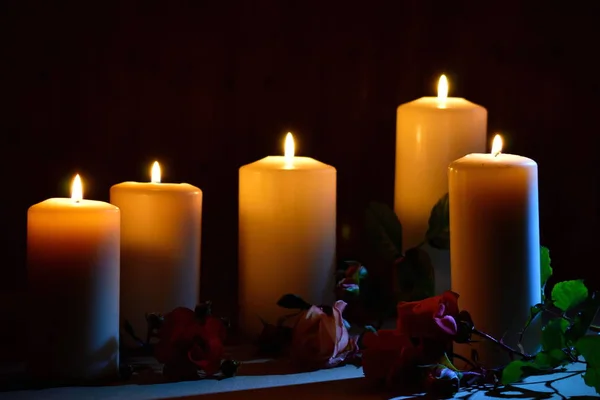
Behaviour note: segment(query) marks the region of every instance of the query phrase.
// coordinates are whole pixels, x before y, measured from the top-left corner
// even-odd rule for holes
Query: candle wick
[[[496,157],[502,152],[499,151],[495,153],[494,152],[494,157]]]

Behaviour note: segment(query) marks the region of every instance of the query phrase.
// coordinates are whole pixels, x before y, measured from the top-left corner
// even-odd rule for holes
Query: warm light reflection
[[[501,153],[503,144],[502,137],[498,134],[496,134],[493,140],[491,154],[495,157],[499,155]]]
[[[437,95],[438,102],[438,106],[441,108],[445,108],[445,106],[448,94],[448,82],[446,77],[443,73],[439,78],[438,85],[438,97]]]
[[[83,191],[81,179],[79,175],[80,174],[77,174],[74,179],[72,184],[71,191],[71,199],[75,202],[80,202],[83,198]]]
[[[288,132],[285,139],[284,150],[284,156],[286,164],[292,164],[293,162],[294,157],[295,153],[295,146],[293,136],[290,131]]]
[[[155,161],[151,169],[151,182],[154,183],[160,183],[161,181],[161,170],[158,161]]]

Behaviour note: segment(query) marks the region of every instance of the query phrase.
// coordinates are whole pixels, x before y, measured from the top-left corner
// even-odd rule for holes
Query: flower
[[[398,334],[406,335],[413,338],[435,338],[440,339],[446,342],[451,342],[458,332],[457,323],[456,321],[459,315],[458,300],[459,295],[451,291],[447,291],[442,294],[419,301],[407,302],[400,302],[397,306],[397,325],[396,327]]]
[[[362,342],[364,348],[362,352],[362,364],[365,377],[373,383],[384,383],[388,386],[401,386],[405,388],[416,388],[423,383],[423,379],[427,371],[421,367],[429,365],[437,365],[445,355],[446,346],[437,339],[423,338],[418,341],[405,334],[399,334],[397,330],[390,329],[365,333]]]
[[[419,373],[416,367],[419,357],[419,349],[411,342],[409,337],[405,335],[400,335],[394,330],[380,330],[376,332],[368,332],[364,334],[362,341],[364,348],[362,352],[362,365],[365,378],[371,382],[377,384],[384,383],[389,386],[403,378],[413,378],[412,374],[407,372]]]
[[[165,370],[172,371],[186,371],[186,377],[190,370],[203,370],[207,376],[211,376],[219,372],[224,353],[223,343],[226,335],[226,328],[220,319],[212,316],[209,311],[206,315],[199,315],[198,310],[193,311],[187,308],[180,307],[165,315],[164,321],[157,334],[159,340],[154,349],[156,359],[161,363],[165,364]]]
[[[460,390],[460,382],[463,376],[463,374],[454,366],[445,353],[444,353],[437,364],[430,366],[425,384],[428,393],[436,395],[439,398],[444,398],[451,397]]]
[[[385,382],[387,386],[398,385],[406,387],[414,387],[423,383],[423,378],[429,374],[431,383],[437,385],[443,383],[431,380],[445,378],[448,372],[441,369],[428,371],[423,366],[431,365],[438,366],[441,360],[447,360],[445,354],[454,337],[458,332],[456,319],[459,313],[457,300],[459,296],[449,290],[441,295],[414,302],[399,302],[397,306],[398,315],[396,329],[365,333],[363,340],[363,344],[365,348],[362,353],[363,370],[366,378],[373,382]],[[443,362],[443,368],[449,367]]]
[[[360,283],[369,275],[366,269],[360,262],[354,261],[346,261],[344,262],[346,269],[338,271],[338,280],[336,286],[336,294],[339,299],[344,299],[344,294],[358,295],[360,292]]]
[[[292,335],[291,354],[292,360],[303,367],[314,368],[329,368],[339,365],[354,355],[357,349],[356,341],[350,337],[342,316],[346,303],[341,300],[337,300],[333,307],[326,307],[312,306],[307,310],[301,312],[294,326]]]

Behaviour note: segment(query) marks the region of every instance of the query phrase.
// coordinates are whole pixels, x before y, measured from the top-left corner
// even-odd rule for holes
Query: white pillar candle
[[[403,226],[404,249],[412,248],[423,242],[428,226],[428,221],[432,207],[448,191],[447,168],[452,161],[473,152],[484,152],[486,147],[487,113],[486,109],[463,98],[447,97],[448,85],[446,78],[443,74],[438,83],[438,97],[424,97],[399,106],[397,110],[395,186],[394,208]]]
[[[119,256],[120,214],[118,208],[108,203],[84,199],[81,181],[78,174],[73,181],[72,198],[52,198],[30,207],[27,216],[27,243],[28,287],[30,305],[29,322],[28,368],[34,378],[56,382],[75,380],[95,380],[116,377],[118,372],[119,306]]]
[[[110,192],[110,202],[121,209],[121,323],[125,320],[129,321],[138,335],[145,337],[147,326],[144,313],[155,312],[168,312],[177,307],[188,307],[193,309],[199,300],[201,231],[202,199],[202,190],[189,184],[161,183],[161,173],[159,164],[155,161],[151,174],[151,182],[125,182],[112,186]]]
[[[285,156],[271,156],[241,167],[239,171],[239,286],[240,326],[247,335],[256,336],[262,327],[259,317],[273,323],[285,312],[275,304],[283,294],[290,293],[297,294],[309,302],[319,304],[332,301],[336,240],[336,168],[307,157],[294,157],[294,145],[292,136],[289,132],[286,138]]]
[[[496,135],[491,154],[470,154],[453,162],[449,167],[449,184],[452,290],[460,295],[459,303],[461,308],[469,311],[477,328],[499,339],[503,338],[509,344],[516,345],[517,334],[524,324],[529,314],[530,307],[541,301],[540,273],[540,253],[537,164],[531,159],[515,155],[501,153],[502,143],[501,137]],[[488,343],[476,346],[482,362],[491,366],[501,365],[510,360],[505,352]],[[530,352],[538,345],[537,327],[533,327],[524,346]],[[470,355],[470,350],[463,347],[461,351]]]

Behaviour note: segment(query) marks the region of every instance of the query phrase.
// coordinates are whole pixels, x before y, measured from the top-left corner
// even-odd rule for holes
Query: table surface
[[[255,360],[243,361],[237,377],[221,380],[205,380],[174,383],[156,383],[155,375],[150,372],[146,375],[142,374],[119,385],[96,387],[67,387],[36,390],[23,390],[0,393],[0,399],[189,399],[287,399],[334,399],[414,399],[423,398],[422,394],[403,396],[370,387],[366,383],[361,369],[354,366],[345,366],[332,369],[301,373],[294,373],[288,363],[283,360]],[[462,389],[455,398],[473,399],[502,398],[551,399],[599,399],[594,389],[585,385],[580,373],[586,367],[582,364],[570,364],[564,372],[541,376],[531,377],[519,384],[494,390],[490,388],[472,389]],[[138,359],[139,362],[147,363],[149,359]]]

